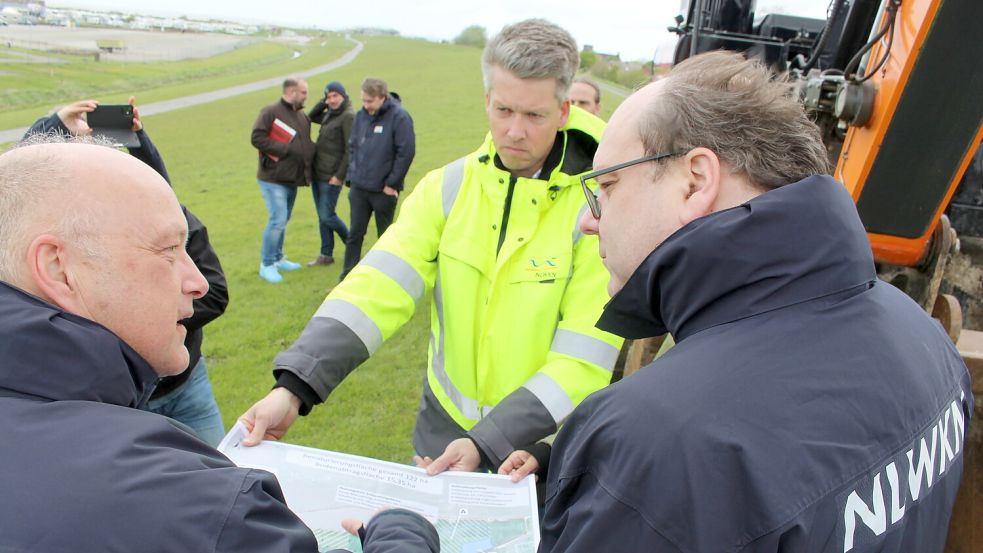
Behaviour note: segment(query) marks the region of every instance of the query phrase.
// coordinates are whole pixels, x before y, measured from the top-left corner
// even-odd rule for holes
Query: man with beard
[[[282,97],[278,101],[262,109],[253,126],[251,142],[259,154],[257,180],[269,214],[267,225],[263,233],[259,274],[266,281],[274,284],[282,282],[283,278],[279,271],[291,271],[300,269],[301,265],[285,258],[283,249],[286,225],[290,218],[297,192],[297,187],[309,185],[311,178],[311,165],[315,150],[310,138],[310,120],[302,110],[308,94],[307,81],[295,78],[287,78],[283,83]]]

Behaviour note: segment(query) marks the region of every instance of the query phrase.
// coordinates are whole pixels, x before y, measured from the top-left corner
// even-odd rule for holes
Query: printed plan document
[[[539,525],[534,478],[527,478],[514,485],[507,476],[458,472],[448,472],[432,477],[416,467],[271,441],[252,447],[241,446],[240,442],[247,434],[245,427],[238,422],[219,445],[219,450],[239,466],[267,470],[278,478],[288,506],[311,528],[317,538],[320,552],[341,547],[361,553],[359,541],[341,528],[341,519],[354,518],[368,521],[380,508],[397,507],[417,512],[434,524],[440,537],[441,551],[447,553],[535,553],[539,540]]]

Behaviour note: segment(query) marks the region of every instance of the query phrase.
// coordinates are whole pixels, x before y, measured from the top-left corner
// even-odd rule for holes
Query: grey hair
[[[685,151],[697,147],[705,147],[711,150],[736,173],[743,175],[758,188],[768,190],[801,180],[809,176],[830,172],[829,159],[818,128],[807,116],[790,83],[784,76],[776,75],[760,62],[744,58],[741,54],[716,51],[689,58],[672,69],[662,82],[660,91],[639,118],[638,131],[647,154]]]
[[[23,265],[26,252],[33,234],[51,233],[61,237],[88,258],[94,260],[106,259],[107,254],[100,241],[98,216],[89,210],[76,208],[66,209],[59,207],[66,198],[65,190],[71,187],[71,170],[65,167],[49,152],[40,151],[33,155],[10,155],[13,151],[36,145],[63,143],[78,143],[114,147],[112,142],[102,138],[87,136],[74,137],[56,133],[30,135],[9,149],[7,153],[0,155],[0,280],[14,283]],[[44,214],[58,209],[60,216],[56,221]]]
[[[565,30],[545,19],[528,19],[505,27],[486,45],[482,57],[482,69],[486,94],[491,88],[491,75],[493,67],[498,66],[521,79],[542,79],[553,78],[557,81],[556,92],[557,100],[562,103],[566,97],[580,62],[576,40]]]
[[[591,87],[595,92],[595,103],[601,103],[601,91],[598,83],[591,79],[586,77],[580,76],[582,77],[576,77],[573,81],[573,83],[582,83],[587,85]]]

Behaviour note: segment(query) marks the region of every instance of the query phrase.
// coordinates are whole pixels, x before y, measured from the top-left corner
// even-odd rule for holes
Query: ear
[[[561,117],[560,120],[560,125],[557,130],[561,129],[566,126],[569,117],[570,111],[570,107],[571,103],[569,99],[564,99],[560,106]]]
[[[688,185],[688,189],[683,208],[680,214],[680,221],[683,226],[698,218],[710,214],[720,194],[720,185],[721,169],[719,159],[714,152],[706,148],[700,147],[693,149],[686,154],[683,161],[683,168]]]
[[[44,234],[35,238],[28,247],[29,269],[33,286],[42,298],[67,311],[82,316],[88,316],[79,288],[69,254],[63,241],[54,235]]]

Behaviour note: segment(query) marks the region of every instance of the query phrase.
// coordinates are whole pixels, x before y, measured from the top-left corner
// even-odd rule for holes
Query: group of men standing
[[[402,107],[398,95],[390,94],[386,81],[368,77],[362,84],[362,108],[355,114],[345,87],[339,81],[332,81],[324,88],[324,95],[307,114],[303,110],[308,94],[308,85],[303,79],[289,78],[284,81],[282,95],[278,101],[262,109],[253,126],[251,140],[259,155],[257,180],[268,211],[268,221],[262,237],[260,276],[272,284],[283,282],[281,271],[298,270],[303,266],[286,258],[283,250],[286,226],[291,216],[298,187],[310,185],[318,217],[321,243],[318,256],[307,266],[322,266],[334,263],[335,233],[346,245],[342,280],[358,262],[369,219],[374,213],[379,236],[392,224],[398,197],[415,154],[415,137],[412,118]],[[343,185],[350,186],[351,224],[350,229],[336,213],[337,202]],[[316,122],[321,126],[315,143],[311,141],[311,122]]]

